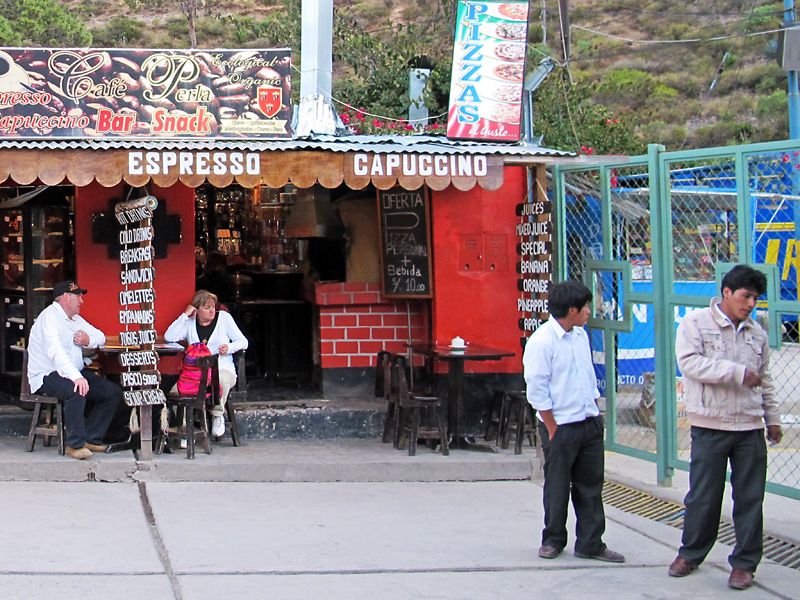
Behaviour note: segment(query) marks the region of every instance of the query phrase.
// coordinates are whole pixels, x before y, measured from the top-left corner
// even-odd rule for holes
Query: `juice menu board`
[[[481,2],[459,0],[458,6],[451,81],[447,136],[456,139],[475,139],[499,141],[519,141],[521,131],[523,82],[524,81],[529,2]]]
[[[291,55],[289,49],[239,50],[179,50],[43,48],[4,48],[0,53],[0,138],[92,138],[97,137],[152,138],[291,138]]]

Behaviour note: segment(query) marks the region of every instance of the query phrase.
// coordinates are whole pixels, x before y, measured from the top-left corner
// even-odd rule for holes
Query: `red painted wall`
[[[75,232],[76,276],[80,285],[88,290],[81,313],[87,320],[110,336],[117,336],[122,327],[119,322],[119,293],[123,288],[120,279],[121,268],[118,257],[108,258],[108,247],[104,244],[95,244],[92,240],[92,216],[97,213],[113,211],[113,201],[122,200],[122,186],[106,188],[95,182],[76,190]],[[191,301],[194,291],[195,270],[194,249],[194,190],[180,184],[167,189],[151,186],[150,191],[161,202],[166,201],[168,214],[181,214],[181,244],[169,244],[167,258],[155,260],[156,320],[155,327],[159,335],[163,335],[167,327]]]
[[[526,200],[526,175],[523,167],[505,167],[503,187],[492,193],[476,185],[470,192],[462,192],[451,186],[440,192],[432,192],[431,210],[432,214],[434,285],[434,299],[432,305],[433,340],[438,343],[447,343],[457,335],[470,342],[517,353],[515,357],[485,363],[469,361],[465,363],[466,372],[492,372],[513,373],[522,372],[520,340],[521,332],[518,327],[517,299],[520,295],[517,289],[516,256],[517,237],[515,227],[519,220],[515,213],[515,205]]]

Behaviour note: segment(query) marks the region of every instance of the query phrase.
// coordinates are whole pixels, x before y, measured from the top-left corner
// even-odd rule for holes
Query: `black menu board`
[[[432,298],[430,229],[429,216],[429,191],[426,186],[416,190],[408,190],[397,186],[387,190],[378,190],[378,205],[383,295],[391,297]]]

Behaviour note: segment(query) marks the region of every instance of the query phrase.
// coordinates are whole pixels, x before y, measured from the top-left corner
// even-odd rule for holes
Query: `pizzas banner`
[[[5,48],[0,54],[0,138],[92,138],[96,137],[145,138],[291,138],[290,84],[291,80],[291,53],[289,49],[242,50],[182,50]]]
[[[470,0],[459,0],[458,6],[451,81],[447,136],[456,139],[475,139],[499,141],[518,141],[521,133],[522,97],[525,67],[529,2],[477,2]]]

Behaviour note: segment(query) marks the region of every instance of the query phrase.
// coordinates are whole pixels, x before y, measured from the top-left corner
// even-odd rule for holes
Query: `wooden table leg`
[[[464,358],[455,358],[449,360],[448,383],[448,400],[455,399],[455,427],[452,433],[450,447],[461,450],[495,453],[496,451],[493,447],[486,445],[475,443],[474,438],[463,435],[464,420],[463,416],[464,408]]]
[[[152,433],[152,406],[148,405],[140,407],[140,426],[141,454],[140,459],[146,461],[153,460]]]

